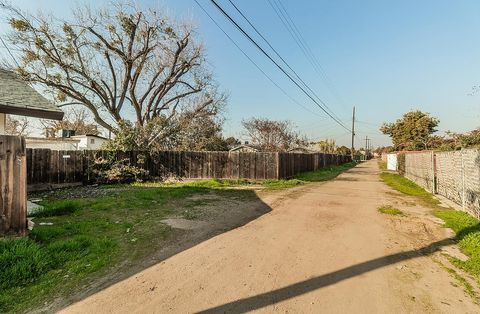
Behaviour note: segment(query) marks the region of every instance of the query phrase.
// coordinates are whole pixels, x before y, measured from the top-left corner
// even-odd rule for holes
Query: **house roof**
[[[94,137],[99,138],[105,140],[110,140],[107,138],[99,135],[91,134],[85,134],[81,135],[77,135],[71,136],[72,138],[87,137]]]
[[[4,113],[42,118],[48,119],[61,120],[64,114],[59,108],[49,101],[24,81],[19,78],[14,72],[2,69],[0,69],[0,113]]]

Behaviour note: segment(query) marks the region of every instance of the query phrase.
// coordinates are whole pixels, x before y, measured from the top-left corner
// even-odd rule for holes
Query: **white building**
[[[51,138],[26,137],[26,148],[39,149],[64,150],[100,150],[103,144],[108,141],[108,139],[97,135],[77,135],[75,136],[67,137]]]
[[[70,138],[75,140],[79,140],[78,149],[79,150],[99,150],[103,147],[101,146],[108,141],[108,139],[97,135],[92,135],[88,134],[86,135],[79,135],[71,136]]]

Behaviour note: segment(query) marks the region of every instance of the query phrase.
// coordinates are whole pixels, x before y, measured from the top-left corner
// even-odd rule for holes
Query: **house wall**
[[[39,149],[64,150],[78,150],[79,141],[75,140],[71,140],[45,139],[32,139],[26,138],[26,148]]]
[[[88,137],[87,140],[88,140],[87,149],[90,150],[99,150],[101,149],[103,144],[109,140],[97,137]],[[93,138],[94,142],[92,144],[92,140]]]
[[[94,136],[88,136],[82,135],[84,136],[74,136],[75,139],[79,140],[78,150],[99,150],[101,149],[103,144],[109,140],[101,138]]]

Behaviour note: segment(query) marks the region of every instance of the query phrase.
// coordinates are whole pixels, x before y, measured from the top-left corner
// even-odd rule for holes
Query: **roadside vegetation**
[[[189,220],[215,220],[219,213],[224,212],[224,207],[236,203],[238,207],[251,202],[257,202],[256,192],[248,186],[267,190],[292,187],[308,182],[329,180],[355,165],[350,163],[303,174],[297,178],[286,180],[266,180],[262,182],[255,182],[239,179],[217,179],[201,180],[183,183],[138,182],[130,184],[119,184],[59,190],[52,193],[41,193],[37,195],[43,208],[29,215],[36,225],[25,238],[14,238],[0,241],[0,313],[23,312],[41,306],[47,305],[56,297],[66,297],[83,285],[92,283],[114,270],[118,272],[125,265],[139,264],[186,231],[173,228],[161,221],[168,218],[181,218]]]
[[[385,205],[380,207],[379,206],[378,211],[381,213],[391,215],[404,215],[404,213],[400,210],[390,205]]]
[[[455,238],[462,252],[470,258],[464,261],[454,257],[450,257],[451,262],[458,267],[474,276],[480,284],[480,221],[476,218],[465,212],[458,211],[451,209],[446,209],[440,206],[440,202],[430,193],[426,191],[421,187],[404,177],[394,173],[386,172],[382,172],[381,177],[385,183],[401,193],[415,197],[424,205],[428,206],[433,209],[434,215],[442,219],[445,223],[445,227],[451,228],[456,234]]]
[[[136,185],[112,187],[97,197],[88,197],[88,191],[77,199],[69,199],[69,190],[65,190],[46,194],[41,204],[45,207],[32,215],[35,225],[26,238],[16,238],[0,241],[0,313],[13,312],[20,312],[42,304],[60,295],[68,295],[80,286],[106,274],[110,268],[135,262],[140,262],[181,232],[165,224],[162,220],[171,217],[190,219],[205,218],[201,207],[213,202],[246,202],[255,200],[254,191],[211,188],[222,186],[219,182],[208,180],[203,183],[157,187]],[[208,195],[208,198],[197,200],[195,196]]]

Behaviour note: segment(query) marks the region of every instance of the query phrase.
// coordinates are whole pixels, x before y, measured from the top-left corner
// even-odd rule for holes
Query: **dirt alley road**
[[[131,277],[64,309],[64,313],[189,313],[195,312],[214,313],[240,313],[255,310],[259,312],[304,313],[479,313],[480,309],[455,281],[435,260],[441,253],[427,256],[423,253],[450,243],[447,239],[450,235],[426,209],[415,205],[412,200],[394,191],[380,181],[377,161],[370,161],[353,168],[332,181],[321,183],[314,183],[281,192],[282,197],[267,195],[263,200],[272,207],[272,211],[245,225],[207,240]],[[376,208],[386,204],[394,205],[407,213],[407,217],[395,217],[379,213]]]

